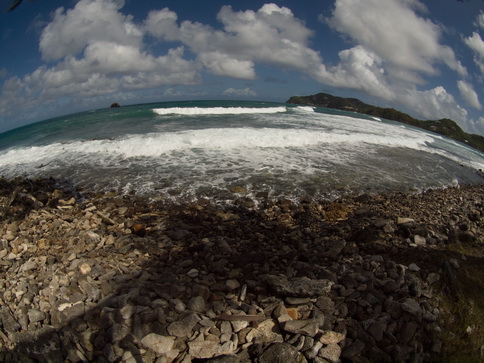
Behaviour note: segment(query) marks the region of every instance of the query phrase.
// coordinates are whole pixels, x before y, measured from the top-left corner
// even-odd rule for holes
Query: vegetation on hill
[[[319,94],[307,96],[294,96],[289,99],[287,103],[311,106],[325,107],[335,109],[360,113],[400,122],[427,130],[437,133],[461,142],[481,151],[484,152],[484,137],[479,135],[466,133],[452,119],[431,120],[425,121],[416,119],[407,114],[391,108],[383,108],[367,104],[355,98],[344,98],[335,96],[325,93],[319,93]]]

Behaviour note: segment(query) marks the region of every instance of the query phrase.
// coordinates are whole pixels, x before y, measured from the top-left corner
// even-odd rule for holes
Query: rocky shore
[[[462,287],[482,270],[483,248],[484,186],[469,186],[416,193],[354,196],[335,201],[270,201],[261,196],[258,204],[239,196],[232,206],[216,206],[205,200],[181,205],[129,195],[97,194],[64,188],[53,180],[0,180],[0,361],[91,362],[324,362],[417,362],[443,359],[451,354],[449,341],[463,339],[474,342],[465,348],[467,357],[482,357],[484,330],[478,319],[463,327],[457,315],[445,301],[462,299]],[[464,301],[469,310],[483,309],[484,289],[475,284],[475,300]]]

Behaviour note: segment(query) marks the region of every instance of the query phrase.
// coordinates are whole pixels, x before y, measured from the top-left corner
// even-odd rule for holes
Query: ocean
[[[241,197],[257,198],[334,199],[344,194],[354,194],[417,190],[467,184],[481,184],[484,180],[477,171],[484,168],[484,154],[463,144],[436,134],[402,124],[365,115],[316,107],[305,107],[281,103],[237,101],[185,101],[145,104],[101,109],[54,118],[0,134],[0,177],[54,178],[73,186],[100,192],[134,193],[154,198],[165,198],[176,201],[188,201],[206,197],[215,202],[229,202]]]

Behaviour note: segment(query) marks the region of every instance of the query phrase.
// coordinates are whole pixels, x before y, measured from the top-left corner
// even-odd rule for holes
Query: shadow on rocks
[[[438,272],[424,274],[417,263],[395,262],[403,249],[424,247],[414,244],[412,227],[399,225],[396,215],[389,215],[380,198],[370,198],[363,202],[351,199],[337,202],[300,202],[260,200],[258,209],[247,199],[236,200],[233,205],[222,207],[203,201],[180,205],[134,196],[120,196],[113,193],[94,195],[76,195],[41,183],[30,190],[24,185],[14,187],[2,180],[4,239],[1,283],[4,291],[0,314],[3,361],[189,362],[194,361],[230,362],[323,361],[418,361],[441,352],[439,313],[432,301],[432,286],[441,278]],[[10,215],[14,207],[23,212]],[[25,208],[25,199],[34,203]]]

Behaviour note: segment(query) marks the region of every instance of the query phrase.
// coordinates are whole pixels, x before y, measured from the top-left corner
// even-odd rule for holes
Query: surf
[[[287,107],[206,107],[208,108],[200,107],[169,107],[165,108],[154,108],[152,111],[158,115],[164,116],[167,115],[182,115],[189,116],[212,115],[231,115],[254,114],[264,114],[283,113],[287,111]]]

